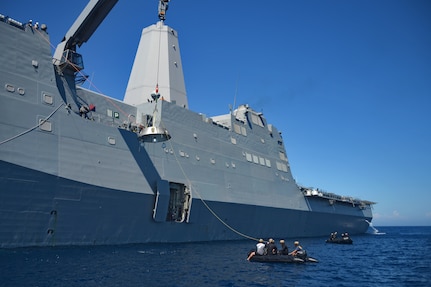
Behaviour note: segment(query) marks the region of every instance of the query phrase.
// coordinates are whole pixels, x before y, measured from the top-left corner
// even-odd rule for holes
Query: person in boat
[[[281,247],[279,251],[278,251],[280,255],[287,255],[289,254],[288,247],[286,245],[284,240],[282,240],[284,239],[280,240],[280,245]]]
[[[270,238],[266,246],[267,254],[270,255],[275,255],[279,252],[276,251],[278,250],[276,245],[275,244],[275,243],[274,239]]]
[[[329,239],[328,240],[328,241],[332,241],[337,239],[337,232],[332,232],[330,235]]]
[[[249,256],[248,256],[247,260],[249,260],[254,256],[256,255],[261,256],[265,254],[266,252],[266,244],[265,244],[263,239],[259,239],[258,244],[257,242],[255,251],[250,252]]]
[[[299,243],[299,241],[294,241],[295,249],[291,252],[288,254],[294,256],[301,258],[306,256],[306,252]]]
[[[260,239],[258,243],[256,245],[256,254],[259,255],[264,255],[266,252],[266,246],[263,239]]]
[[[329,236],[329,240],[334,240],[335,237],[334,232],[331,232],[331,235]]]

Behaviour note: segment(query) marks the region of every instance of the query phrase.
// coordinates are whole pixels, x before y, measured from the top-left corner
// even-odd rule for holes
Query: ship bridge
[[[267,126],[266,120],[263,116],[263,113],[255,111],[246,104],[240,106],[236,109],[230,114],[227,114],[216,116],[211,117],[212,121],[231,130],[232,122],[232,114],[236,120],[242,122],[243,124],[248,123],[252,123],[258,126],[263,127]]]

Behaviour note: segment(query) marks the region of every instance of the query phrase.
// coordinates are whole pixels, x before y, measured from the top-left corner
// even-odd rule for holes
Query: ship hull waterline
[[[187,242],[225,240],[239,240],[244,238],[221,223],[207,208],[200,199],[194,199],[188,222],[155,222],[152,216],[155,198],[153,195],[115,190],[75,182],[3,162],[0,162],[1,169],[10,172],[2,177],[2,184],[0,220],[3,226],[0,235],[1,247],[80,245],[93,245],[161,242]],[[359,216],[342,216],[338,213],[313,212],[220,202],[205,202],[225,222],[237,231],[252,237],[296,238],[325,236],[332,230],[341,230],[354,234],[364,233],[368,227],[366,220],[372,219]],[[74,192],[60,196],[54,195],[62,192],[55,189],[62,186],[74,186]],[[17,174],[21,175],[19,181],[13,177]],[[268,218],[272,220],[268,225]]]

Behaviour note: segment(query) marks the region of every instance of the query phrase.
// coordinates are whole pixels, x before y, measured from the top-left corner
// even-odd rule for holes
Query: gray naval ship
[[[317,189],[298,186],[292,175],[281,134],[274,125],[268,123],[263,114],[246,105],[241,105],[225,114],[211,117],[189,110],[184,80],[177,31],[164,24],[169,0],[159,0],[159,22],[143,29],[123,102],[82,87],[83,58],[76,49],[87,41],[118,0],[91,0],[73,24],[52,56],[46,25],[20,22],[0,14],[0,101],[0,247],[144,243],[149,242],[179,242],[251,239],[258,237],[293,238],[325,236],[336,230],[352,234],[365,233],[372,219],[372,202],[328,193]]]

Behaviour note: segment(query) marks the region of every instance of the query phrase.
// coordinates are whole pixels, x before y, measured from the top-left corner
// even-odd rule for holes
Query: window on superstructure
[[[240,134],[241,134],[241,128],[238,124],[234,124],[234,129],[235,133]]]
[[[259,160],[257,155],[253,155],[253,162],[257,164],[259,163]]]
[[[271,167],[271,161],[269,159],[265,159],[265,162],[267,167]]]
[[[253,124],[255,124],[259,126],[264,127],[264,124],[262,119],[261,116],[255,114],[251,114],[251,116]]]
[[[247,161],[252,162],[252,155],[251,154],[246,152],[245,155]]]
[[[243,136],[247,136],[247,131],[245,127],[241,127],[241,133]]]
[[[245,127],[239,125],[234,123],[234,127],[233,129],[235,133],[245,136],[247,136],[247,132]]]
[[[287,157],[285,153],[281,151],[279,151],[279,158],[284,161],[287,161]]]
[[[282,171],[287,172],[287,165],[283,163],[277,161],[276,164],[278,170]]]

